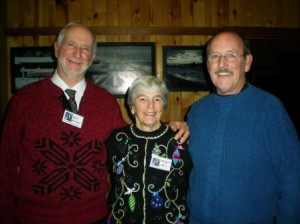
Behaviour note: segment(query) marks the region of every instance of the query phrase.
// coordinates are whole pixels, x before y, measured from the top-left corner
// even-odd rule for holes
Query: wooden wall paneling
[[[97,42],[101,42],[99,43],[103,42],[106,42],[107,40],[107,36],[103,35],[97,35],[96,38]]]
[[[157,36],[155,35],[149,35],[148,37],[148,41],[151,42],[153,42],[155,45],[155,64],[154,75],[158,76],[160,78],[157,73],[157,67],[159,62],[161,63],[161,59],[160,61],[157,60],[158,50],[160,53],[161,49],[162,48],[158,49],[157,46]]]
[[[193,25],[196,27],[203,27],[208,26],[206,25],[210,23],[210,18],[209,14],[210,4],[211,1],[203,0],[193,1],[193,12],[192,10],[193,16]],[[207,39],[208,38],[202,35],[193,35],[193,41],[194,45],[199,46],[204,45]]]
[[[153,26],[157,26],[158,27],[162,26],[163,27],[168,26],[169,16],[169,1],[167,0],[161,1],[163,0],[153,0],[153,4],[155,9],[154,15],[154,19]]]
[[[119,41],[122,42],[133,42],[132,39],[131,35],[120,35],[119,37]]]
[[[162,52],[162,48],[165,43],[167,43],[167,39],[166,36],[156,36],[156,76],[162,79],[163,79],[163,70],[162,63],[163,59]]]
[[[91,0],[93,5],[93,26],[105,26],[106,24],[106,18],[107,20],[106,13],[106,4],[107,6],[106,0]]]
[[[51,24],[49,20],[48,25],[49,27],[50,23],[52,26],[59,26],[63,27],[69,22],[71,22],[69,16],[69,4],[67,4],[67,1],[62,1],[49,1],[48,2],[47,6],[49,11],[44,12],[53,18],[51,18]]]
[[[35,1],[29,0],[23,0],[21,1],[22,13],[22,18],[21,22],[24,24],[21,24],[25,27],[35,27],[37,25],[35,15]]]
[[[238,20],[237,20],[236,24],[241,24],[241,23],[245,25],[246,26],[251,26],[251,23],[257,25],[257,23],[255,19],[259,17],[257,16],[260,14],[256,14],[253,10],[253,6],[251,6],[255,3],[248,1],[247,1],[242,4],[239,5],[240,8],[237,9],[238,16]]]
[[[153,17],[154,21],[153,22],[153,26],[166,26],[168,25],[169,17],[169,0],[161,1],[163,0],[153,0],[151,3],[155,9]],[[166,35],[155,35],[156,49],[156,74],[159,78],[163,79],[163,67],[162,63],[163,59],[162,56],[162,48],[164,45],[168,45],[168,36]],[[168,111],[164,113],[168,115]]]
[[[181,104],[182,110],[182,114],[183,120],[186,120],[186,115],[190,107],[194,102],[194,98],[195,92],[182,92],[182,106]]]
[[[223,0],[218,2],[218,9],[217,13],[218,19],[218,25],[222,26],[226,26],[230,25],[229,16],[229,6],[230,0]]]
[[[198,21],[201,21],[201,18],[196,17],[195,13],[202,13],[204,16],[204,25],[208,27],[213,27],[212,18],[212,1],[210,0],[200,0],[199,4],[195,4],[194,10],[195,20],[195,26],[197,26]]]
[[[239,21],[241,17],[244,14],[241,14],[240,7],[241,2],[239,1],[231,1],[229,7],[229,22],[231,26],[237,26],[238,23],[239,25]]]
[[[244,26],[249,26],[249,24],[247,24],[252,16],[253,13],[252,10],[249,10],[253,7],[249,6],[254,2],[252,1],[247,1],[243,2],[239,1],[232,1],[229,7],[230,13],[229,21],[232,26],[239,26],[240,23],[244,24]],[[257,14],[256,16],[258,16]]]
[[[206,10],[206,5],[204,0],[200,0],[196,1],[193,1],[191,13],[193,17],[193,21],[192,22],[193,26],[198,27],[196,26],[201,27],[206,26],[206,17],[207,19]]]
[[[149,0],[139,1],[141,0],[132,0],[131,17],[131,26],[133,27],[137,27],[150,26],[150,22],[149,7]]]
[[[168,98],[168,104],[167,109],[166,107],[161,117],[161,119],[163,122],[167,122],[171,121],[170,118],[170,112],[172,109],[170,104],[171,94],[172,93],[169,93]]]
[[[156,7],[155,0],[149,0],[149,4],[148,8],[149,7],[148,11],[149,15],[149,26],[154,26],[155,24],[155,11],[159,10],[156,8],[154,7]]]
[[[35,0],[34,3],[34,26],[37,27],[43,26],[43,16],[41,12],[43,12],[43,2],[40,0]],[[36,46],[40,46],[44,45],[43,42],[43,38],[39,36],[35,36],[37,37],[33,37],[34,41],[33,45],[34,44]]]
[[[156,76],[163,80],[163,62],[162,47],[168,45],[169,38],[168,35],[156,35]],[[169,105],[164,112],[161,119],[165,122],[171,121],[170,120],[170,108],[173,107]],[[169,102],[170,100],[170,94],[172,93],[169,93]]]
[[[246,4],[242,4],[241,12],[240,12],[242,16],[238,22],[239,22],[239,25],[242,22],[246,22],[245,25],[246,26],[253,26],[251,25],[258,26],[262,26],[264,22],[264,15],[262,15],[261,9],[258,2],[254,0],[255,1],[248,1],[244,3]],[[247,15],[247,18],[243,18],[246,17],[242,15]]]
[[[33,0],[23,0],[21,6],[23,11],[22,13],[23,15],[22,22],[24,22],[24,27],[38,27],[39,23],[39,6],[38,8],[39,1],[37,0],[31,1]],[[37,46],[39,42],[39,37],[37,36],[24,36],[23,38],[23,42],[24,46]]]
[[[181,121],[183,120],[182,111],[182,106],[181,108],[182,102],[182,93],[180,92],[170,92],[169,97],[169,117],[170,121]]]
[[[265,21],[264,26],[267,27],[282,27],[287,21],[286,22],[286,17],[283,17],[284,13],[284,9],[286,6],[288,3],[288,5],[294,1],[294,0],[289,1],[289,2],[281,0],[274,1],[268,0],[268,2],[265,2],[261,11],[265,16]],[[295,11],[290,11],[291,15],[289,16],[289,20],[293,20],[291,19],[291,16],[296,15]]]
[[[300,1],[298,0],[289,0],[287,4],[287,1],[281,1],[281,5],[279,6],[280,14],[281,12],[280,19],[281,23],[280,24],[281,27],[299,27],[300,23],[300,15],[299,11],[300,7]]]
[[[207,26],[214,27],[219,27],[221,26],[220,21],[220,20],[218,1],[210,1],[209,4],[206,0],[206,5],[208,4],[209,5],[209,9],[207,9],[207,6],[206,9],[207,10],[209,10],[209,15],[210,19],[209,20],[210,24],[206,24]]]
[[[282,7],[284,6],[282,0],[277,0],[275,1],[269,0],[267,1],[260,1],[261,5],[261,12],[264,17],[264,23],[261,25],[268,27],[277,27],[281,23],[284,21],[280,21]],[[286,5],[286,0],[285,3]],[[274,4],[275,3],[277,4]],[[266,13],[267,12],[269,13]]]
[[[296,0],[294,1],[296,1],[296,5],[295,10],[296,10],[299,12],[295,14],[297,14],[297,21],[295,27],[299,28],[300,26],[300,12],[299,14],[300,8],[300,1]],[[286,17],[284,18],[289,18],[288,15],[288,13],[286,13],[285,15]],[[288,12],[288,7],[287,9],[286,7],[287,10],[284,10]]]
[[[127,110],[127,106],[126,99],[122,98],[118,98],[117,100],[122,113],[123,119],[129,124],[133,123],[132,122],[132,121],[128,113],[130,112]]]
[[[241,3],[240,1],[239,3],[235,5],[236,9],[237,16],[236,18],[235,25],[239,26],[240,24],[244,24],[244,26],[262,26],[264,22],[262,23],[265,19],[263,19],[264,17],[264,15],[262,15],[261,9],[264,8],[261,4],[263,4],[263,1],[259,1],[253,0],[252,2],[248,1]],[[268,7],[264,9],[264,10],[268,10]]]
[[[161,121],[166,122],[172,121],[170,119],[170,109],[171,111],[170,107],[171,108],[169,104],[166,109],[165,107],[164,113],[163,111],[161,118]],[[170,95],[169,93],[168,102],[170,101]]]
[[[259,0],[254,0],[250,1],[233,1],[231,7],[231,11],[235,10],[237,20],[234,22],[231,18],[230,25],[233,26],[271,27],[299,27],[299,12],[298,12],[300,4],[298,0],[292,0],[288,1],[278,0],[267,0],[263,1]]]
[[[21,1],[17,0],[9,0],[11,1],[6,1],[7,3],[7,12],[9,12],[10,13],[6,13],[7,22],[7,26],[10,27],[24,27],[32,25],[33,19],[33,15],[34,15],[32,6],[34,1],[30,0],[25,0]]]
[[[71,1],[68,1],[68,6],[67,4],[68,12],[68,16],[67,21],[68,19],[67,23],[70,22],[80,22],[81,20],[81,11],[83,10],[81,4],[80,0],[75,0]]]
[[[119,4],[119,13],[118,18],[119,16],[119,23],[117,23],[121,26],[127,26],[127,27],[131,26],[131,18],[132,12],[131,14],[132,9],[132,5],[131,0],[121,0]]]
[[[184,4],[182,1],[181,6],[181,25],[186,27],[193,26],[194,24],[194,12],[193,8],[194,8],[193,0],[187,0]]]
[[[44,5],[45,3],[50,1],[35,0],[35,5],[34,3],[35,11],[35,19],[34,17],[35,23],[34,27],[43,27],[44,25],[44,15],[49,15],[49,14],[53,15],[53,13],[55,18],[56,12],[56,7],[54,3],[52,1],[52,5],[55,7],[48,7],[48,11],[45,12],[44,9],[45,9]],[[34,36],[34,46],[39,46],[50,45],[47,41],[45,44],[45,37],[41,36]]]
[[[38,0],[35,6],[38,13],[37,23],[38,23],[37,27],[43,27],[52,26],[52,27],[56,25],[59,26],[64,26],[66,22],[68,13],[67,12],[66,4],[55,4],[55,1],[49,0]],[[47,46],[52,45],[55,39],[57,34],[53,34],[55,35],[42,36],[38,36],[38,42],[37,46]]]
[[[181,108],[182,106],[182,112],[183,120],[185,120],[185,117],[190,107],[194,102],[194,98],[195,92],[182,92],[182,103]]]
[[[184,35],[182,36],[181,37],[181,45],[186,46],[186,45],[190,45],[194,46],[198,44],[196,43],[195,42],[195,38],[192,36],[188,35]]]
[[[204,46],[209,38],[211,36],[198,35],[192,36],[193,38],[193,42],[195,46]]]
[[[45,1],[41,0],[38,0],[37,6],[35,7],[37,7],[38,15],[39,15],[38,20],[38,27],[43,27],[51,25],[52,24],[50,24],[45,23],[49,21],[49,19],[48,18],[50,14],[48,11],[48,4],[46,4],[50,1],[49,0],[45,0]]]
[[[169,20],[169,25],[170,27],[177,26],[181,26],[182,22],[181,7],[181,3],[183,3],[179,0],[171,0],[170,3]],[[181,45],[181,35],[171,35],[169,36],[170,40],[170,45]]]
[[[119,0],[107,0],[106,9],[106,26],[118,26],[119,24]],[[111,35],[107,36],[107,42],[118,42],[119,40],[119,35]]]
[[[182,92],[182,103],[181,101],[182,115],[182,116],[185,121],[186,115],[187,113],[193,103],[204,96],[208,95],[209,93],[209,91],[199,91],[195,92]]]
[[[147,35],[132,35],[131,38],[131,42],[149,42],[149,36]]]
[[[7,7],[7,11],[5,10],[7,12],[6,15],[6,19],[7,27],[19,27],[21,22],[21,20],[20,18],[22,14],[21,11],[21,4],[20,6],[21,1],[17,0],[9,0],[11,1],[6,1]]]
[[[207,2],[207,0],[198,0],[200,1],[195,1],[193,4],[193,16],[194,18],[193,23],[195,27],[206,27],[210,20],[210,16],[208,14],[210,6],[210,1]],[[193,39],[194,45],[199,46],[204,45],[207,39],[207,37],[202,35],[192,35]]]
[[[172,0],[170,1],[169,22],[169,26],[181,26],[181,5],[182,1],[180,0]]]
[[[132,0],[131,19],[131,26],[138,29],[138,27],[145,27],[143,26],[149,27],[150,25],[150,16],[151,8],[149,12],[149,2],[150,1],[146,1]],[[133,34],[131,38],[131,41],[134,42],[148,42],[149,40],[148,35],[135,35]]]
[[[175,45],[179,46],[183,44],[181,44],[182,40],[182,36],[180,35],[169,35],[169,45],[172,45],[177,46]]]
[[[194,97],[193,100],[194,102],[203,97],[204,96],[208,95],[209,94],[211,93],[208,91],[197,91],[199,92],[194,92],[193,97]]]
[[[93,2],[89,0],[90,1],[84,0],[80,0],[81,2],[81,8],[82,8],[80,12],[81,18],[81,22],[89,26],[92,26],[93,24],[94,11],[93,8]]]

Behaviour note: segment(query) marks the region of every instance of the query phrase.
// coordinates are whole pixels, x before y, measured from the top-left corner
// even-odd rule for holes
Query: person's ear
[[[54,51],[55,57],[59,57],[58,56],[59,47],[57,41],[55,41],[53,47],[54,45]]]
[[[134,116],[135,112],[133,105],[130,109],[132,116],[133,114]]]
[[[247,54],[246,57],[245,72],[248,72],[250,70],[253,59],[253,58],[252,54]]]

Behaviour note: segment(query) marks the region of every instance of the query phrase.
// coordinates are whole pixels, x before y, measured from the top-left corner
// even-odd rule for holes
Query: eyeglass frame
[[[216,53],[208,54],[207,59],[208,62],[211,63],[215,63],[220,61],[222,57],[227,62],[233,62],[237,61],[238,58],[243,57],[249,54],[245,53],[240,55],[237,53],[230,51],[229,51],[224,54],[224,55],[220,53]],[[216,59],[216,60],[211,61],[211,55],[219,56]],[[229,55],[232,56],[234,56],[230,59],[229,60],[227,59],[231,57],[228,57]]]

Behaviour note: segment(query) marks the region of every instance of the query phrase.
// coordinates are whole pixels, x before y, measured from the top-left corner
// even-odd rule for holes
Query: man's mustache
[[[217,74],[222,73],[228,73],[232,74],[232,71],[230,69],[226,68],[217,68],[217,70],[213,73]]]

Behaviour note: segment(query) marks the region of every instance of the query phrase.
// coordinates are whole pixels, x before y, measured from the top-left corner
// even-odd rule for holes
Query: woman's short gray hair
[[[157,89],[162,91],[163,103],[164,110],[167,107],[168,103],[168,92],[169,92],[166,85],[164,81],[155,76],[149,75],[141,75],[141,76],[134,80],[129,89],[128,88],[127,103],[130,109],[131,107],[132,109],[133,104],[137,97],[137,92],[140,90],[157,90]]]

